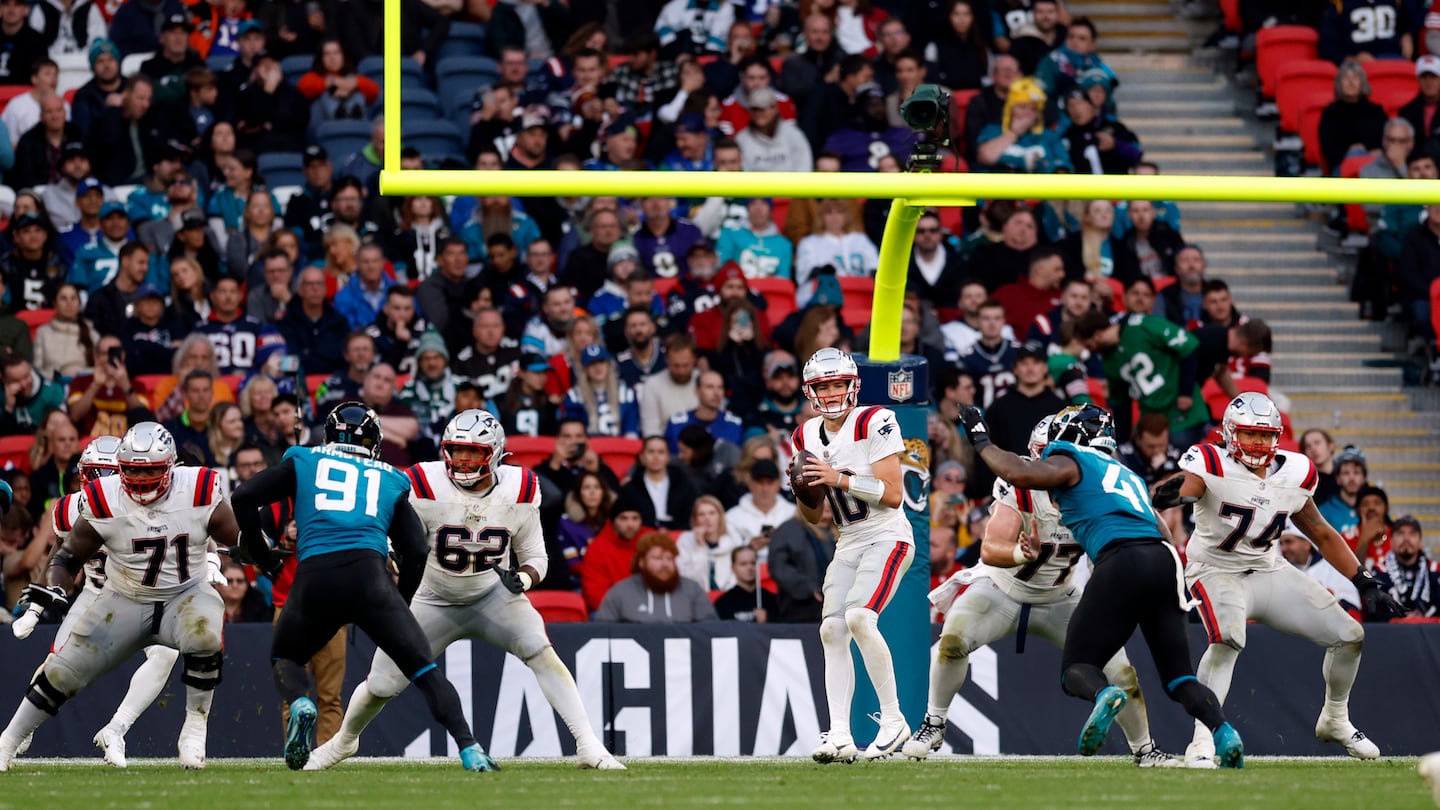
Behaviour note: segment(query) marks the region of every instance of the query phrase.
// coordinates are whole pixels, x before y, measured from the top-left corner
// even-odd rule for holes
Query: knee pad
[[[851,632],[846,620],[842,617],[832,616],[824,618],[820,627],[820,635],[822,644],[826,646],[839,645],[847,645],[851,638]]]
[[[206,691],[211,691],[222,682],[223,664],[223,654],[219,652],[207,654],[185,654],[181,682],[187,686]]]
[[[851,608],[845,612],[845,623],[852,636],[868,635],[878,631],[878,615],[875,611],[864,608]]]
[[[32,683],[26,694],[26,699],[35,706],[50,715],[56,715],[60,707],[68,700],[67,696],[52,684],[46,673],[41,672]]]

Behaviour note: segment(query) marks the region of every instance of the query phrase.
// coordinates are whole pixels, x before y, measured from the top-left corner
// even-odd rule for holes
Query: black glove
[[[17,605],[37,604],[62,616],[67,612],[70,604],[67,593],[59,586],[46,586],[32,583],[25,588]]]
[[[1195,503],[1198,499],[1192,496],[1181,496],[1180,491],[1186,480],[1185,475],[1181,474],[1168,479],[1157,486],[1152,495],[1152,504],[1155,509],[1162,510]]]
[[[497,574],[502,585],[509,591],[514,594],[521,594],[525,592],[526,587],[519,571],[510,569],[502,569],[496,568]]]
[[[972,405],[963,407],[960,412],[960,419],[965,430],[967,436],[977,455],[992,443],[990,437],[989,430],[984,418],[983,411],[978,407]]]
[[[1387,592],[1381,589],[1378,582],[1373,575],[1362,567],[1350,581],[1357,587],[1362,604],[1365,619],[1371,621],[1385,621],[1403,616],[1405,612],[1402,606]]]
[[[278,579],[288,558],[292,553],[270,546],[261,535],[250,537],[242,535],[238,544],[231,548],[230,553],[233,558],[242,563],[254,566],[263,574],[273,581]]]

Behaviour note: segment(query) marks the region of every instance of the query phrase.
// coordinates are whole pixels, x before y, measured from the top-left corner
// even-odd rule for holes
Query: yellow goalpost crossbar
[[[910,248],[919,214],[926,207],[973,205],[978,199],[1117,200],[1139,199],[1263,203],[1320,203],[1440,204],[1440,180],[1251,177],[1247,176],[1006,174],[621,172],[546,171],[402,170],[399,162],[403,133],[401,117],[401,87],[400,0],[385,0],[384,75],[385,148],[379,181],[383,195],[597,196],[871,198],[894,199],[882,242],[872,310],[870,356],[880,362],[899,359],[900,320]]]

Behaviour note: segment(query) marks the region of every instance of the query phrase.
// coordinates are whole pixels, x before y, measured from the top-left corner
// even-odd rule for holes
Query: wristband
[[[1017,540],[1012,553],[1013,562],[1018,566],[1022,566],[1032,562],[1024,553],[1023,544]]]
[[[860,476],[848,473],[848,492],[857,498],[871,504],[880,505],[885,492],[885,483],[874,476]]]
[[[531,575],[527,572],[521,569],[518,573],[518,577],[522,584],[522,589],[527,591],[533,587],[534,581]]]

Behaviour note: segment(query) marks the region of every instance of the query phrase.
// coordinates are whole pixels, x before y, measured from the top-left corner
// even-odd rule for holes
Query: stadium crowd
[[[400,467],[436,457],[440,430],[459,409],[487,407],[503,421],[515,462],[539,473],[550,568],[542,589],[578,592],[596,619],[818,621],[820,583],[833,550],[834,527],[798,521],[788,487],[792,428],[812,413],[799,385],[804,361],[820,347],[861,349],[888,200],[381,197],[377,177],[386,148],[400,148],[404,167],[455,165],[489,171],[903,171],[915,139],[897,105],[925,81],[951,91],[952,171],[1157,173],[1121,116],[1094,24],[1053,0],[961,0],[923,4],[863,0],[606,2],[404,0],[406,144],[386,144],[379,113],[379,79],[380,3],[0,1],[0,82],[16,87],[0,119],[3,399],[0,427],[18,505],[0,525],[8,606],[44,564],[48,504],[73,487],[82,442],[152,417],[168,426],[185,456],[243,482],[297,444],[317,443],[319,421],[337,402],[359,398],[381,416],[385,460]],[[1271,337],[1182,233],[1180,207],[1168,201],[989,200],[976,210],[927,212],[916,229],[902,328],[903,350],[931,361],[932,574],[976,563],[993,477],[957,433],[958,409],[971,403],[989,408],[997,446],[1022,452],[1033,423],[1069,403],[1099,402],[1116,412],[1124,461],[1151,484],[1176,470],[1180,452],[1213,434],[1220,410],[1240,390],[1268,390]],[[1413,518],[1390,518],[1384,491],[1368,483],[1365,455],[1313,429],[1297,441],[1320,469],[1322,510],[1417,616],[1437,613],[1440,583]],[[232,620],[267,620],[286,587],[230,567],[225,598]],[[1327,581],[1317,552],[1282,541],[1287,559]],[[1434,158],[1384,147],[1391,168]],[[78,88],[61,85],[78,60],[89,76]],[[1166,518],[1183,538],[1187,517],[1177,508]]]

